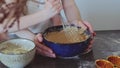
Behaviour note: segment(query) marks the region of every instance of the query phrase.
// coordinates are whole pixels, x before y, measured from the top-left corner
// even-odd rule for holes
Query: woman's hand
[[[45,6],[44,10],[46,11],[46,15],[47,13],[49,18],[50,16],[50,18],[54,16],[59,13],[60,13],[60,12],[62,8],[62,2],[61,4],[60,0],[46,0]]]
[[[34,41],[36,45],[37,53],[42,55],[43,56],[54,58],[56,58],[56,56],[54,52],[49,48],[42,43],[43,39],[41,34],[38,34],[38,36],[37,34],[34,40]]]
[[[85,21],[79,21],[75,20],[70,23],[76,26],[81,27],[81,28],[83,31],[87,29],[91,32],[92,37],[91,38],[92,40],[90,42],[88,47],[85,51],[85,52],[89,52],[91,49],[94,41],[94,37],[96,34],[93,29],[91,24],[89,22]]]
[[[91,51],[93,43],[94,43],[94,38],[96,35],[96,34],[93,29],[91,24],[89,22],[85,21],[82,23],[88,28],[91,33],[92,37],[92,39],[89,44],[89,46],[85,51],[86,54],[88,52]]]

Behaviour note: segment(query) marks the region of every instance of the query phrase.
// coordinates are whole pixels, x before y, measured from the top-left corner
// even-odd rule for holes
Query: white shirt
[[[29,28],[29,30],[33,32],[34,33],[38,33],[42,32],[47,28],[53,25],[51,21],[50,23],[50,20],[46,20],[48,21],[45,21],[42,23],[37,24]],[[44,4],[38,4],[31,1],[29,1],[27,2],[28,10],[28,14],[31,14],[41,10],[44,8]],[[35,0],[41,2],[43,3],[44,0]],[[32,21],[32,20],[31,19],[31,21]],[[34,23],[34,22],[33,21],[33,23]]]

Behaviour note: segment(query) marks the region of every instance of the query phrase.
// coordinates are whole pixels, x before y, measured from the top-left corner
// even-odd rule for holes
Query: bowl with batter
[[[86,50],[89,46],[90,41],[92,40],[90,31],[88,30],[83,30],[79,27],[77,27],[78,29],[76,34],[75,30],[76,31],[75,29],[74,31],[74,27],[77,28],[75,27],[77,26],[70,26],[73,27],[69,29],[71,30],[72,29],[72,34],[69,33],[69,31],[66,33],[70,34],[70,36],[66,36],[66,34],[64,30],[63,31],[63,27],[61,24],[60,26],[56,26],[50,27],[45,30],[43,34],[43,40],[44,44],[53,50],[58,57],[71,57],[82,54],[86,52]]]

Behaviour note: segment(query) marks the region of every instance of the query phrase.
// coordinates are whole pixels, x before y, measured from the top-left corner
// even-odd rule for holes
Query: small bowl
[[[89,36],[86,40],[81,42],[80,40],[80,42],[70,43],[58,43],[50,41],[46,39],[46,35],[51,32],[60,31],[64,30],[63,29],[62,25],[58,25],[60,26],[55,26],[47,28],[44,32],[43,35],[43,40],[44,44],[53,50],[55,54],[59,57],[73,57],[78,55],[81,54],[85,53],[87,48],[88,48],[91,40],[92,40],[91,36],[91,32],[90,34],[89,30],[84,31],[85,34]],[[79,26],[78,28],[80,28]]]
[[[0,49],[6,45],[8,45],[8,43],[17,45],[25,49],[26,51],[27,49],[27,52],[18,54],[7,54],[0,51],[0,61],[6,66],[10,68],[23,68],[31,62],[34,57],[35,53],[35,45],[32,41],[25,39],[9,39],[11,40],[6,40],[8,41],[1,42],[0,47]]]
[[[109,56],[108,55],[107,60],[114,64],[114,66],[120,68],[120,56]]]
[[[95,61],[96,68],[114,68],[114,65],[112,63],[107,60],[103,59],[99,59]]]

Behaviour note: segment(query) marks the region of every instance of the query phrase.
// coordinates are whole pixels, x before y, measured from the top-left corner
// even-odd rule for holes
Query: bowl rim
[[[71,43],[59,43],[50,41],[46,39],[45,35],[47,30],[54,27],[62,27],[62,25],[60,25],[56,26],[48,27],[42,34],[43,40],[45,40],[51,43],[64,45],[69,45],[82,43],[88,40],[88,39],[92,40],[91,33],[89,31],[88,27],[85,31],[84,29],[84,32],[87,31],[89,32],[90,34],[89,34],[87,39],[83,41],[79,42]]]
[[[32,52],[34,50],[35,50],[36,47],[35,44],[32,40],[24,38],[13,38],[15,39],[11,39],[5,40],[0,42],[0,46],[3,42],[4,43],[11,40],[26,40],[32,42],[34,44],[34,48],[33,48],[30,50],[24,53],[18,54],[7,54],[0,52],[0,54],[7,55],[22,55]]]

